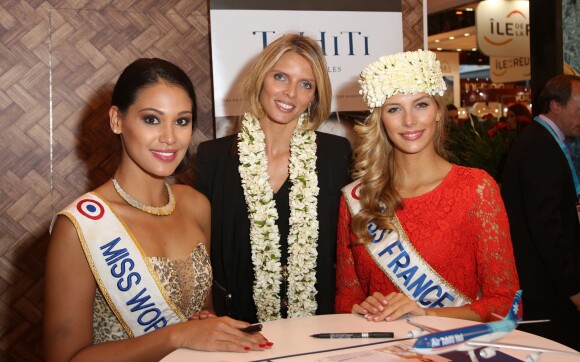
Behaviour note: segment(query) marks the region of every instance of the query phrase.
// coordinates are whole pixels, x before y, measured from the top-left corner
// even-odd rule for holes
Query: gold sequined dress
[[[171,297],[174,302],[184,315],[188,317],[201,310],[211,289],[212,281],[212,272],[209,257],[204,245],[199,243],[189,256],[179,259],[169,259],[162,257],[147,257],[153,267],[155,275]],[[130,338],[120,323],[97,287],[94,304],[93,321],[93,343],[97,343]]]

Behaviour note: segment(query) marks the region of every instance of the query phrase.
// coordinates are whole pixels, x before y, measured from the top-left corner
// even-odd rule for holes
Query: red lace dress
[[[519,287],[507,217],[497,184],[488,174],[481,170],[454,165],[442,183],[433,190],[423,195],[404,200],[404,208],[396,213],[410,241],[426,262],[453,286],[473,301],[470,307],[485,320],[494,319],[491,313],[506,314]],[[334,309],[338,313],[350,313],[354,304],[359,304],[368,296],[377,291],[383,293],[400,292],[377,265],[363,245],[356,243],[357,238],[350,228],[351,215],[343,197],[340,206],[337,253],[337,292]]]

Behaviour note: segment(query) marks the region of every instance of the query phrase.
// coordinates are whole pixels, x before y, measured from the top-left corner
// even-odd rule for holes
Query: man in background
[[[550,79],[540,93],[541,103],[540,113],[521,134],[509,152],[503,175],[501,191],[508,215],[517,268],[523,293],[523,319],[551,319],[549,323],[525,324],[519,328],[525,331],[543,336],[580,351],[580,219],[578,199],[580,192],[580,187],[572,165],[566,139],[580,137],[580,76],[561,75]]]
[[[456,126],[460,125],[459,124],[459,114],[458,109],[455,105],[451,104],[449,104],[445,107],[447,107],[447,115],[449,123],[453,123]]]

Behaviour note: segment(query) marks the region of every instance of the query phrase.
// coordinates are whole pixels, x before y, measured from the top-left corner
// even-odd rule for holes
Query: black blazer
[[[536,302],[553,304],[556,300],[560,304],[573,306],[568,297],[580,292],[580,226],[575,205],[577,199],[571,171],[563,152],[554,138],[543,126],[534,121],[519,136],[508,155],[501,186],[501,192],[509,219],[511,235],[520,284],[524,292],[522,298]]]
[[[214,278],[213,303],[216,314],[227,315],[253,323],[257,321],[255,304],[253,300],[251,283],[242,283],[241,280],[254,280],[249,239],[249,226],[248,213],[238,170],[239,164],[237,145],[237,135],[233,135],[201,143],[198,148],[195,167],[195,188],[207,196],[212,206],[211,247],[211,256]],[[350,182],[351,147],[347,139],[333,135],[317,132],[317,170],[319,186],[318,207],[319,231],[317,268],[316,266],[318,314],[328,314],[333,313],[335,290],[335,278],[336,238],[339,204],[341,188]]]

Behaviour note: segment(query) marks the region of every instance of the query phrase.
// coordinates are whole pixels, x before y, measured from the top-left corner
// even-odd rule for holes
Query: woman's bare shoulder
[[[207,211],[211,210],[209,201],[206,196],[192,187],[188,185],[178,184],[173,184],[172,188],[177,200],[185,205],[188,210]]]

